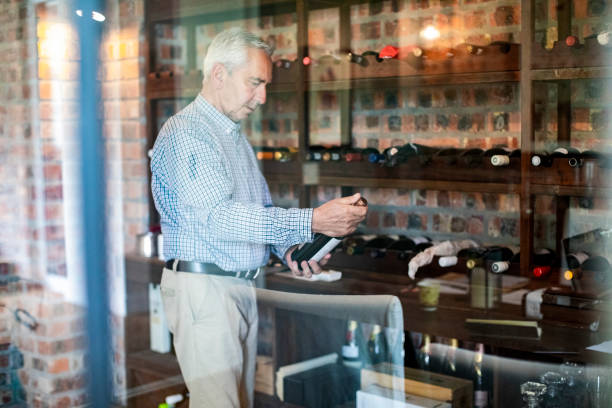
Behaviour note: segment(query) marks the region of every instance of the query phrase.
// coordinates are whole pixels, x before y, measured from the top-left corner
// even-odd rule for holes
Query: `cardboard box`
[[[393,365],[389,363],[382,363],[375,366],[361,369],[361,389],[365,389],[373,383],[386,388],[398,390],[410,394],[433,399],[439,401],[451,403],[452,407],[457,408],[472,408],[473,386],[472,382],[467,380],[421,370]]]
[[[375,384],[372,384],[365,389],[357,391],[357,399],[356,404],[357,408],[450,408],[451,404],[447,402],[443,402],[428,398],[404,393],[399,393]]]

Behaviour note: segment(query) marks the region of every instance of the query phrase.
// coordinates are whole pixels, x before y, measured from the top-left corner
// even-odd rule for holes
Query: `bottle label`
[[[540,255],[552,254],[551,253],[551,251],[549,249],[545,248],[542,248],[535,251],[535,254]]]
[[[341,352],[343,358],[352,359],[357,359],[359,356],[359,348],[355,345],[344,345]]]
[[[532,165],[537,167],[541,165],[542,161],[540,156],[534,155],[531,160]]]
[[[332,238],[310,259],[318,262],[327,254],[339,244],[343,241],[340,240],[335,238]]]
[[[488,406],[488,391],[476,390],[474,393],[474,406],[479,408],[483,408]]]
[[[564,155],[568,155],[568,153],[569,153],[567,149],[562,147],[559,147],[555,149],[554,152],[563,154]]]

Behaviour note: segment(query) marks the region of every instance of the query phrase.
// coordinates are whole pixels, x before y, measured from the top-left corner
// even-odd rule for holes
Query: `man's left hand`
[[[314,274],[318,274],[322,271],[321,267],[327,263],[331,256],[331,254],[325,255],[319,262],[312,260],[308,262],[303,260],[299,266],[298,265],[297,261],[292,261],[291,256],[292,252],[297,249],[298,245],[296,245],[287,250],[285,255],[285,259],[287,264],[290,268],[294,276],[310,278]]]

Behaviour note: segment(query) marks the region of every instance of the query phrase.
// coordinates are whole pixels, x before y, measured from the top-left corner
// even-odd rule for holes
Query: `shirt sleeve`
[[[270,207],[255,203],[234,201],[232,197],[233,183],[226,166],[230,166],[221,151],[212,141],[195,135],[193,131],[185,130],[175,133],[175,142],[169,152],[170,167],[168,176],[171,181],[181,203],[191,208],[197,219],[192,221],[203,225],[207,234],[211,234],[220,240],[274,245],[280,251],[298,243],[308,241],[311,236],[312,209],[306,209]]]

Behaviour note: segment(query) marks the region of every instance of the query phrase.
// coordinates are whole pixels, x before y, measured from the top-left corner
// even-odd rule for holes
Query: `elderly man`
[[[269,190],[250,146],[241,131],[239,122],[266,101],[266,86],[271,82],[270,48],[256,36],[240,29],[229,29],[217,35],[209,47],[203,66],[204,78],[201,92],[191,104],[168,120],[161,130],[156,141],[151,162],[153,198],[160,216],[164,241],[164,257],[169,260],[163,272],[161,286],[164,307],[180,367],[190,393],[190,407],[252,407],[258,318],[253,280],[260,267],[266,263],[271,251],[286,261],[294,274],[308,277],[321,271],[321,265],[314,261],[298,264],[291,260],[291,254],[298,244],[311,240],[314,233],[342,236],[353,232],[366,215],[367,208],[353,206],[360,194],[332,200],[314,209],[284,209],[272,206]]]

